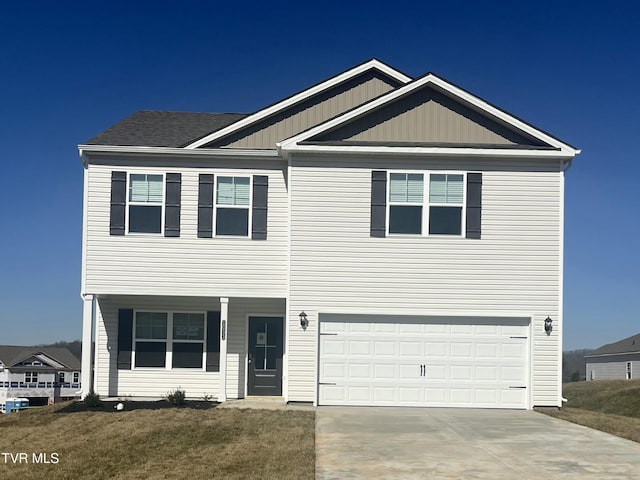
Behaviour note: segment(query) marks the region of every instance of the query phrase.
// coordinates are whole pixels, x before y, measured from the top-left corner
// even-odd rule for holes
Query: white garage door
[[[320,339],[318,400],[320,405],[467,407],[492,408],[528,408],[528,348],[529,320],[521,318],[471,318],[395,317],[322,314],[320,318]]]

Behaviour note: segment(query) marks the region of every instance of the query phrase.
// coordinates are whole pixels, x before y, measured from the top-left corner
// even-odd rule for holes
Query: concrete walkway
[[[438,479],[545,480],[640,479],[640,444],[531,411],[410,408],[318,407],[316,421],[316,476],[317,480],[340,479]]]

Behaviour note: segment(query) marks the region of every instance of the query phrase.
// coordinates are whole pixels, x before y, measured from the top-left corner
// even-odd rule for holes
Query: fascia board
[[[192,149],[169,147],[120,146],[104,145],[78,145],[79,153],[84,163],[86,160],[86,154],[110,154],[114,153],[138,155],[163,155],[178,156],[201,157],[254,157],[280,159],[277,150],[258,150],[236,149],[200,149],[194,150]]]
[[[226,127],[202,138],[184,147],[188,149],[194,149],[218,139],[269,116],[274,114],[288,107],[326,90],[338,84],[373,68],[377,69],[403,83],[409,83],[412,79],[378,60],[373,59],[321,83],[257,112]]]
[[[586,358],[607,357],[610,356],[622,356],[627,355],[640,354],[640,351],[632,351],[628,352],[613,353],[603,354],[589,354],[583,356]]]
[[[294,153],[337,154],[396,155],[444,156],[503,157],[561,159],[567,159],[575,157],[575,153],[559,150],[504,149],[486,148],[470,148],[436,147],[358,146],[324,146],[291,144],[281,146],[280,151],[285,155],[289,156]]]
[[[565,157],[573,157],[581,151],[556,139],[507,113],[491,105],[466,91],[447,82],[432,74],[428,74],[423,77],[396,89],[346,113],[281,142],[277,147],[287,150],[293,145],[338,126],[354,118],[403,96],[429,83],[437,86],[443,90],[483,111],[492,116],[498,118],[510,125],[525,132],[565,153]]]

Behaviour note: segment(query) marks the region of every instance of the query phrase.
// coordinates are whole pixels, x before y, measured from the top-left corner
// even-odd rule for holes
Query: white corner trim
[[[287,150],[293,145],[306,140],[325,131],[340,125],[354,118],[392,101],[430,83],[440,88],[455,97],[474,106],[489,115],[499,119],[516,128],[572,156],[579,154],[579,150],[554,138],[506,112],[463,90],[430,73],[408,84],[391,91],[342,115],[334,118],[279,143],[277,147]]]
[[[412,79],[398,71],[378,60],[374,59],[357,66],[347,71],[299,93],[244,118],[220,130],[214,132],[186,146],[187,149],[195,149],[212,141],[227,135],[299,102],[324,91],[332,87],[357,75],[373,68],[377,69],[403,83],[409,83]]]

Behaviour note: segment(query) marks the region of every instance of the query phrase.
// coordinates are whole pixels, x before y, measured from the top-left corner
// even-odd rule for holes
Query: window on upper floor
[[[128,233],[162,233],[164,176],[161,174],[149,174],[129,173],[128,194]]]
[[[80,377],[80,372],[73,372],[73,383],[75,384],[79,383]]]
[[[425,174],[418,173],[390,172],[389,177],[389,221],[388,234],[408,234],[421,235],[426,229],[427,235],[448,235],[461,236],[463,227],[464,193],[464,174],[436,173]],[[429,180],[425,185],[425,177]],[[429,225],[425,230],[424,225]]]
[[[110,218],[109,223],[110,235],[141,234],[160,234],[164,232],[165,237],[180,237],[181,179],[181,173],[155,173],[111,171],[111,191]]]
[[[38,381],[38,372],[25,372],[25,383],[37,383]]]
[[[250,238],[254,240],[267,240],[268,183],[269,177],[265,175],[233,175],[199,174],[198,199],[198,214],[197,237],[202,238],[223,237],[233,237]]]
[[[249,233],[250,209],[250,177],[232,176],[218,176],[216,184],[215,221],[215,236],[236,236],[247,237]]]
[[[58,372],[58,383],[62,384],[65,383],[65,372]]]

